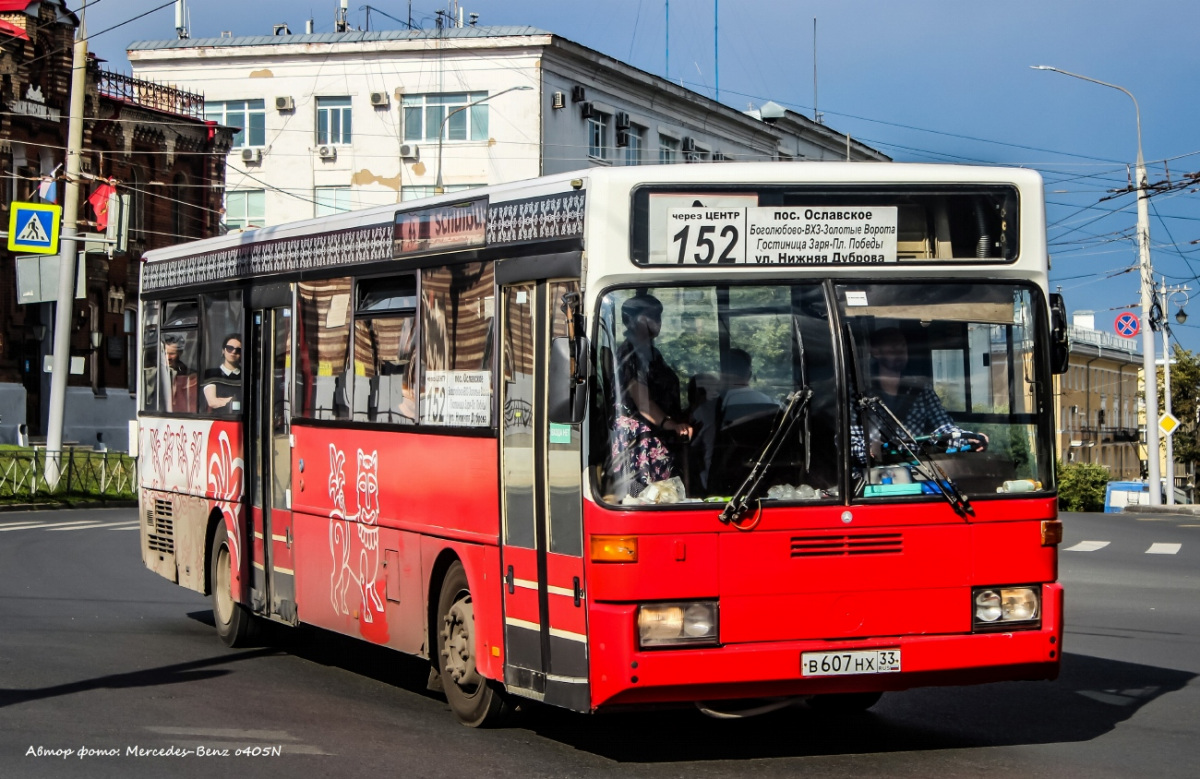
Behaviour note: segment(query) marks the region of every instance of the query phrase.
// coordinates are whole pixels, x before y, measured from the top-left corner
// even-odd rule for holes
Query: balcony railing
[[[204,95],[189,92],[176,88],[118,73],[101,70],[98,73],[98,89],[101,95],[151,109],[202,120],[204,116]]]
[[[1133,354],[1137,353],[1140,343],[1134,339],[1120,337],[1113,333],[1081,327],[1074,325],[1070,325],[1069,336],[1073,343],[1085,343],[1100,347],[1126,352]]]

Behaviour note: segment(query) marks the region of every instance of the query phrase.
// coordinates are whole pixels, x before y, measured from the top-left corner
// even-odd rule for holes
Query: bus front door
[[[552,424],[547,419],[545,399],[550,338],[568,333],[560,302],[565,293],[579,291],[578,281],[534,280],[502,286],[500,423],[501,439],[502,563],[505,627],[505,683],[511,690],[580,712],[589,710],[588,668],[581,504],[581,426]]]
[[[256,612],[294,625],[297,621],[293,559],[293,541],[291,507],[291,454],[290,423],[292,383],[290,379],[291,306],[256,309],[252,317],[247,425],[250,430],[248,468],[253,524],[252,581],[253,607]]]

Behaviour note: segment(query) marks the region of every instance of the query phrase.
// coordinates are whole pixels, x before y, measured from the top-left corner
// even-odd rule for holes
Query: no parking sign
[[[1137,315],[1129,312],[1126,312],[1119,315],[1115,321],[1115,331],[1119,336],[1127,338],[1132,338],[1140,332],[1140,321]]]

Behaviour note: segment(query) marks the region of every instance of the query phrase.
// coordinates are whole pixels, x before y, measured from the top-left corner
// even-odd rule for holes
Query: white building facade
[[[445,29],[339,33],[134,42],[127,52],[136,76],[204,93],[207,119],[241,129],[228,160],[225,222],[230,229],[248,228],[429,196],[440,186],[447,192],[594,166],[768,160],[888,160],[886,156],[793,112],[777,109],[744,113],[553,34],[527,27],[450,27]]]

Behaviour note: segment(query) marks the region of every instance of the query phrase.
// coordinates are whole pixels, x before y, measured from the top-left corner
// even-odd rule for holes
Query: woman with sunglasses
[[[241,374],[242,342],[240,334],[228,334],[224,340],[222,350],[223,362],[219,367],[207,370],[204,379],[204,396],[210,410],[233,416],[241,412]]]

